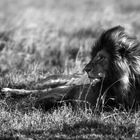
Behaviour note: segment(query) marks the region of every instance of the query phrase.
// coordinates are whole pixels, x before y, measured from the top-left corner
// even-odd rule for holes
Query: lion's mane
[[[110,90],[110,94],[108,94],[108,96],[112,95],[120,101],[126,103],[128,105],[132,106],[132,103],[134,106],[134,102],[139,104],[140,98],[140,46],[139,42],[136,37],[133,37],[126,33],[124,28],[120,26],[116,26],[116,27],[110,29],[102,33],[101,35],[94,45],[91,53],[91,57],[94,58],[98,51],[105,49],[108,53],[110,56],[110,65],[109,65],[107,77],[105,77],[104,87],[105,91]]]

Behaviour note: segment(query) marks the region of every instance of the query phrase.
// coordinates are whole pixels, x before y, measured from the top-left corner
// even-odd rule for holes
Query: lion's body
[[[73,101],[71,100],[78,101],[87,102],[94,107],[97,107],[98,104],[102,103],[102,105],[111,107],[118,106],[122,105],[127,108],[131,108],[140,103],[140,47],[139,43],[137,39],[128,35],[120,25],[116,27],[112,28],[103,32],[96,42],[92,49],[91,56],[91,60],[86,66],[84,70],[86,71],[89,78],[94,83],[79,85],[68,85],[65,91],[60,90],[56,89],[52,91],[39,100],[39,102],[45,101],[45,105],[50,100],[53,105],[61,101]]]
[[[93,107],[97,106],[96,105],[97,99],[99,96],[99,88],[97,91],[97,86],[93,87],[92,88],[91,84],[86,84],[82,85],[76,85],[62,86],[55,88],[51,90],[46,94],[42,94],[40,99],[38,99],[35,105],[36,108],[40,107],[44,109],[45,110],[47,110],[51,108],[55,107],[64,103],[64,102],[69,104],[70,103],[75,109],[77,105],[83,106],[82,105],[88,104],[88,106]]]

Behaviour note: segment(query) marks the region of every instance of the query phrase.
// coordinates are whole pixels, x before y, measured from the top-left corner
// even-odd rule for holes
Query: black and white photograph
[[[140,140],[140,0],[0,0],[0,140]]]

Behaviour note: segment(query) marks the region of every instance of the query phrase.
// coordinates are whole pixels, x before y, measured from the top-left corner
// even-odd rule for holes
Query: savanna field
[[[135,35],[140,40],[140,0],[107,0],[109,1],[101,0],[31,0],[26,0],[22,1],[16,0],[0,0],[0,85],[1,89],[4,88],[32,90],[36,88],[35,85],[52,74],[64,75],[79,74],[83,73],[83,68],[90,58],[91,47],[96,39],[103,30],[118,25],[124,26],[128,32]],[[0,94],[0,140],[53,140],[72,139],[83,140],[87,139],[96,140],[140,140],[140,111],[130,111],[114,109],[114,110],[110,112],[100,111],[102,112],[95,111],[89,108],[82,109],[80,108],[75,111],[72,109],[71,105],[67,106],[65,105],[53,110],[45,112],[41,109],[37,109],[34,107],[34,103],[36,96],[32,95],[25,97],[13,97],[7,92],[4,96],[2,91]]]

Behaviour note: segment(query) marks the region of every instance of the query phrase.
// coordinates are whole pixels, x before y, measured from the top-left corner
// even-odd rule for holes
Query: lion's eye
[[[100,57],[101,60],[105,59],[105,58],[102,54]]]
[[[97,58],[98,61],[104,60],[106,58],[102,55],[99,55]]]

